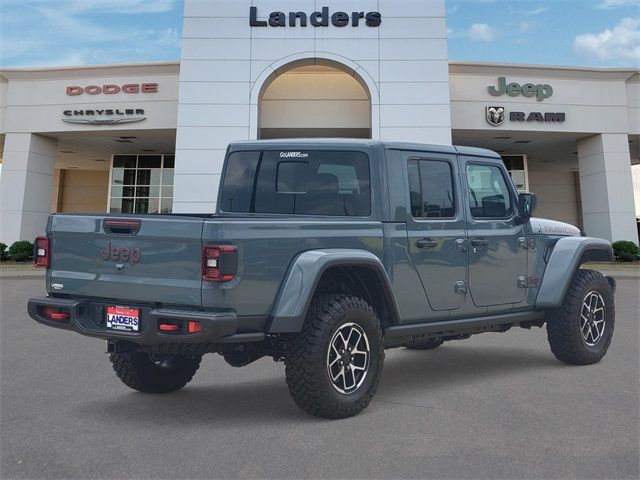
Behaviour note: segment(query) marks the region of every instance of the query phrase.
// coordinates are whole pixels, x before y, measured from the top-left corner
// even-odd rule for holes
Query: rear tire
[[[615,311],[613,290],[605,277],[599,272],[591,270],[583,270],[579,269],[575,273],[561,307],[547,312],[547,337],[552,351],[558,360],[573,365],[586,365],[599,362],[605,355],[612,339],[615,320]]]
[[[290,393],[297,405],[306,412],[319,417],[334,419],[349,417],[355,415],[367,407],[376,392],[382,372],[384,357],[383,337],[380,322],[373,308],[361,298],[342,294],[321,294],[315,297],[311,305],[301,332],[291,337],[285,359],[286,377]]]
[[[440,338],[441,339],[433,339],[422,342],[409,344],[405,345],[405,348],[412,350],[431,350],[436,348],[440,346],[444,343],[444,340]]]
[[[121,353],[117,354],[113,353],[109,356],[113,369],[120,380],[126,385],[132,389],[147,393],[166,393],[178,390],[185,386],[191,380],[198,369],[203,355],[175,355],[153,354],[136,351],[137,352]]]

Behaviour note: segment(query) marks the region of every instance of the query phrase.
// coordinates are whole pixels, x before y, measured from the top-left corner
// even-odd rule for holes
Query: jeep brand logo
[[[302,27],[306,27],[308,21],[315,27],[329,27],[329,22],[336,27],[344,27],[350,24],[354,27],[358,27],[362,19],[368,27],[378,27],[381,23],[382,17],[379,12],[352,12],[351,15],[343,11],[336,12],[331,15],[328,7],[322,7],[321,11],[314,12],[309,15],[302,11],[288,13],[288,26],[292,27],[296,27],[298,23]],[[253,6],[250,9],[250,27],[287,27],[287,15],[283,12],[276,11],[269,14],[268,20],[258,20],[258,14],[257,7]]]
[[[501,96],[505,94],[514,97],[521,95],[525,97],[536,97],[537,101],[540,102],[552,96],[553,92],[553,88],[547,84],[537,84],[527,83],[521,86],[519,83],[512,83],[506,84],[506,77],[498,77],[498,86],[488,86],[487,89],[488,93],[493,96]]]
[[[100,86],[96,85],[90,85],[85,87],[77,86],[67,86],[66,93],[69,96],[77,96],[85,93],[89,95],[97,95],[101,93],[106,94],[116,94],[121,92],[129,94],[144,93],[158,93],[158,83],[144,83],[140,84],[126,84],[122,85],[108,84]]]
[[[100,259],[104,261],[117,261],[128,262],[132,265],[138,263],[141,259],[142,252],[140,248],[133,248],[112,246],[110,241],[105,248],[100,251]]]

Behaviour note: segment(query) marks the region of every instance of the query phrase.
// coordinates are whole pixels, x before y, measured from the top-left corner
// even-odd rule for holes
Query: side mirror
[[[535,208],[537,201],[537,196],[533,193],[518,193],[518,216],[522,223],[527,223],[531,217]]]

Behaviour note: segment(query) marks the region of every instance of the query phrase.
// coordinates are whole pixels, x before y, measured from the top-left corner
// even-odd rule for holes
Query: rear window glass
[[[340,151],[268,151],[266,152],[237,152],[230,155],[227,163],[225,175],[222,183],[221,210],[227,212],[346,216],[370,216],[370,173],[368,156],[362,152]]]

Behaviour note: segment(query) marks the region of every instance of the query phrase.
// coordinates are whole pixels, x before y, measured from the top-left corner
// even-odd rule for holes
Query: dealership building
[[[492,149],[501,155],[519,190],[538,193],[537,215],[573,223],[591,236],[638,241],[631,167],[640,162],[640,72],[636,69],[602,69],[449,61],[444,0],[283,0],[278,2],[254,0],[186,0],[180,61],[95,66],[0,70],[0,240],[8,243],[42,234],[49,212],[214,213],[226,145],[233,140],[311,137],[342,137],[474,146]]]

